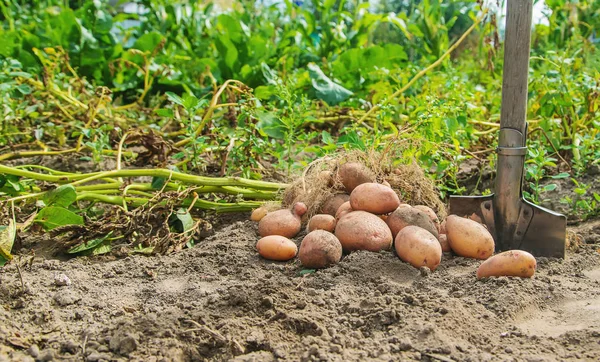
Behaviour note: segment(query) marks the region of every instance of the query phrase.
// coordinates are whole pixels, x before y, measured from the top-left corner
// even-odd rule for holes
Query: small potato
[[[344,164],[339,167],[338,172],[338,177],[342,184],[344,185],[346,192],[351,193],[358,185],[369,182],[374,182],[375,178],[371,170],[370,170],[365,166],[359,163],[355,162],[350,162]]]
[[[439,219],[434,210],[427,206],[423,205],[417,205],[413,207],[424,212],[429,216],[431,220],[436,226],[437,227],[439,223]]]
[[[423,266],[427,267],[433,272],[441,262],[442,253],[442,249],[439,242],[435,236],[428,231],[417,226],[409,225],[400,230],[395,239],[395,249],[398,255],[403,261],[407,262],[417,269]]]
[[[446,227],[446,220],[445,220],[441,222],[438,227],[439,233],[440,234],[447,234]]]
[[[519,250],[512,250],[503,252],[489,258],[482,263],[477,270],[477,278],[505,276],[513,276],[525,278],[529,278],[534,275],[536,267],[536,260],[533,255],[525,251]]]
[[[451,249],[447,239],[447,235],[445,234],[439,234],[438,239],[439,242],[441,246],[443,252],[449,252],[453,249]]]
[[[473,213],[473,214],[469,216],[469,220],[470,219],[477,222],[481,224],[483,223],[481,218],[475,213]]]
[[[353,211],[354,211],[351,206],[349,201],[344,203],[338,208],[338,209],[335,215],[335,219],[338,221],[345,215]]]
[[[306,213],[308,209],[305,203],[301,202],[298,202],[293,205],[292,210],[294,214],[301,217],[302,216]]]
[[[385,180],[380,183],[385,186],[392,188],[391,187],[390,183]]]
[[[335,217],[337,211],[342,204],[349,200],[350,196],[346,194],[336,194],[330,198],[325,202],[321,208],[321,214],[328,214]]]
[[[450,247],[457,255],[465,257],[480,259],[487,259],[493,254],[495,245],[493,238],[487,229],[480,224],[472,220],[455,215],[451,215],[446,218],[446,225],[447,237]]]
[[[350,251],[359,250],[377,251],[390,249],[392,244],[392,234],[385,222],[381,220],[378,216],[372,214],[364,211],[353,211],[341,217],[336,226],[335,235],[341,243],[344,250]]]
[[[375,214],[387,214],[397,209],[400,204],[399,198],[392,188],[376,183],[364,183],[357,186],[352,192],[350,196],[350,203],[353,210],[362,211],[366,211]]]
[[[411,207],[399,207],[389,215],[386,222],[392,232],[392,234],[395,238],[400,230],[407,226],[412,225],[418,226],[428,231],[437,238],[438,232],[436,227],[426,213],[418,209]]]
[[[257,222],[261,220],[264,216],[266,216],[268,212],[267,208],[263,206],[264,207],[260,207],[252,211],[250,219]]]
[[[325,230],[314,230],[306,235],[302,241],[299,251],[298,256],[303,266],[310,268],[325,268],[334,265],[340,261],[342,254],[342,245],[335,235]]]
[[[296,244],[292,241],[285,237],[277,235],[271,235],[262,238],[257,242],[256,247],[261,256],[266,259],[278,261],[286,261],[295,257],[298,251]]]
[[[324,230],[332,233],[335,229],[336,224],[336,220],[333,216],[326,214],[317,214],[312,217],[309,222],[307,228],[308,231],[311,232],[315,230]]]
[[[300,216],[296,215],[289,209],[283,209],[266,214],[260,221],[258,227],[259,234],[263,237],[271,235],[279,235],[287,238],[291,238],[297,235],[301,228],[301,221]]]

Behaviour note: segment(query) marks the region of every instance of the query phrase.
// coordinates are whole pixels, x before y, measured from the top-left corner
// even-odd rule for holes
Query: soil
[[[256,254],[257,227],[245,214],[231,217],[215,225],[215,233],[198,243],[194,248],[166,256],[131,256],[121,259],[104,257],[58,260],[37,256],[33,258],[22,252],[18,270],[15,261],[0,270],[0,361],[366,361],[416,360],[421,361],[600,361],[600,222],[587,223],[571,230],[580,234],[580,241],[565,260],[538,258],[538,271],[533,279],[501,278],[477,280],[474,273],[480,262],[446,254],[436,272],[414,269],[390,252],[356,252],[346,256],[334,267],[317,271],[303,270],[298,262],[268,262]]]

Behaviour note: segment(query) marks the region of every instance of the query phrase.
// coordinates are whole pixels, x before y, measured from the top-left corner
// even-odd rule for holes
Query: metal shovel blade
[[[499,138],[497,152],[498,156],[494,195],[478,197],[464,197],[456,196],[450,198],[450,213],[462,216],[470,216],[475,213],[488,228],[494,238],[497,251],[520,249],[530,252],[534,255],[539,256],[564,258],[566,246],[566,217],[562,215],[535,205],[523,199],[522,194],[523,173],[527,148],[526,144],[527,132],[526,116],[527,98],[527,79],[529,63],[532,11],[532,0],[508,0],[504,49],[504,60],[500,125]]]

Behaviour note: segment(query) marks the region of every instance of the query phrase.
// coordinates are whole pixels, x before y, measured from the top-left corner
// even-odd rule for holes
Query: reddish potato
[[[335,219],[338,221],[345,215],[353,211],[354,211],[351,206],[349,201],[344,203],[338,208],[338,209],[335,215]]]
[[[353,210],[362,211],[366,211],[375,214],[387,214],[397,209],[400,204],[399,198],[392,188],[376,183],[364,183],[355,187],[350,196],[350,203]]]
[[[446,227],[446,220],[445,220],[441,222],[438,227],[439,233],[440,234],[447,234]]]
[[[384,221],[377,216],[364,211],[353,211],[341,217],[336,226],[335,235],[341,243],[343,248],[348,251],[361,250],[377,251],[390,249],[392,242],[392,236],[391,232]]]
[[[445,234],[439,234],[438,239],[439,242],[441,246],[443,252],[449,252],[453,249],[451,249],[447,239],[447,235]]]
[[[283,209],[266,214],[260,221],[258,227],[259,234],[263,237],[271,235],[280,235],[289,238],[296,236],[299,232],[301,228],[301,218],[288,209]]]
[[[493,238],[487,229],[480,224],[472,220],[454,215],[449,215],[446,220],[447,239],[451,248],[457,255],[465,257],[480,259],[487,259],[493,254],[495,245]]]
[[[477,222],[481,224],[483,223],[481,218],[475,213],[473,213],[473,214],[469,216],[469,220],[470,219]]]
[[[295,257],[298,251],[296,244],[292,241],[285,237],[277,235],[271,235],[262,238],[257,242],[256,247],[261,256],[266,259],[278,261],[286,261]]]
[[[489,258],[482,263],[477,270],[477,278],[505,276],[513,276],[525,278],[529,278],[534,275],[536,267],[536,261],[533,255],[525,251],[519,250],[512,250],[503,252]]]
[[[431,220],[437,228],[439,223],[439,219],[434,210],[427,206],[423,205],[417,205],[413,207],[424,212],[429,216]]]
[[[328,214],[335,217],[337,211],[341,205],[348,201],[350,196],[346,194],[336,194],[330,198],[325,202],[321,208],[321,214]]]
[[[302,216],[306,213],[308,208],[307,207],[305,203],[301,202],[298,202],[293,205],[292,210],[294,214],[301,217]]]
[[[342,184],[344,185],[346,192],[351,193],[358,185],[369,182],[374,182],[375,178],[372,172],[365,166],[359,163],[355,162],[351,162],[343,164],[339,167],[338,172],[338,176]]]
[[[307,228],[308,231],[311,232],[315,230],[324,230],[332,233],[335,229],[336,224],[336,220],[333,216],[326,214],[317,214],[312,217],[309,222]]]
[[[252,211],[250,219],[253,221],[260,221],[268,212],[267,208],[263,206],[264,207],[260,207]]]
[[[324,230],[316,230],[307,234],[302,241],[298,255],[302,265],[308,268],[325,268],[334,265],[340,261],[342,254],[342,246],[339,240],[331,233]]]
[[[397,235],[395,239],[395,249],[398,255],[403,261],[407,262],[417,269],[423,266],[427,267],[432,271],[437,268],[441,261],[442,253],[442,249],[439,242],[435,236],[428,231],[417,226],[410,225],[403,228]]]
[[[418,226],[430,232],[437,238],[438,234],[437,228],[433,223],[428,215],[422,211],[412,207],[399,207],[392,213],[388,217],[386,222],[392,232],[392,234],[395,238],[400,230],[407,226],[412,225]]]

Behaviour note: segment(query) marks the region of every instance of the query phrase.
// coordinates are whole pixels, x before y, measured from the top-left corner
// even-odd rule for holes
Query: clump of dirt
[[[299,201],[304,202],[308,207],[308,216],[319,213],[324,203],[335,194],[345,192],[338,173],[340,166],[346,163],[358,163],[366,167],[367,172],[371,174],[375,182],[387,182],[396,192],[403,202],[415,205],[425,205],[430,207],[443,219],[446,215],[446,209],[440,198],[433,181],[425,175],[422,169],[414,162],[407,164],[397,164],[397,154],[402,150],[389,148],[383,152],[371,151],[360,151],[356,150],[318,159],[309,164],[302,175],[287,188],[283,196],[283,205],[288,206]]]
[[[577,251],[569,251],[566,259],[537,258],[538,268],[533,279],[508,278],[476,279],[475,273],[480,261],[444,254],[442,262],[435,272],[420,271],[403,262],[392,252],[355,252],[345,256],[339,264],[320,271],[304,270],[298,262],[271,262],[260,258],[254,247],[258,239],[257,226],[243,213],[215,224],[216,232],[193,247],[174,254],[149,257],[134,255],[121,259],[109,256],[92,258],[84,257],[61,261],[28,256],[28,250],[21,250],[15,260],[0,271],[0,361],[64,360],[73,361],[362,361],[414,360],[419,361],[600,360],[600,247],[590,233],[598,231],[597,225],[583,225],[574,231],[584,236]],[[299,245],[303,234],[293,240]]]

